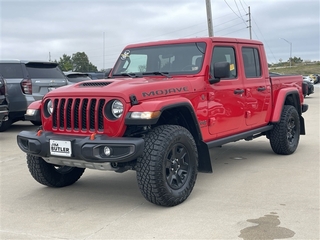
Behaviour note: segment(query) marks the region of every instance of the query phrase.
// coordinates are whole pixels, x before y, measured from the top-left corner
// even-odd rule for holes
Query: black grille
[[[54,103],[53,110],[52,119],[53,129],[60,131],[66,130],[76,132],[103,132],[104,128],[103,114],[105,103],[105,99],[87,98],[82,99],[78,98],[64,98],[60,99],[54,99],[53,102]]]
[[[109,84],[113,82],[99,82],[93,81],[91,82],[86,82],[81,84],[81,86],[86,87],[101,87],[109,85]]]

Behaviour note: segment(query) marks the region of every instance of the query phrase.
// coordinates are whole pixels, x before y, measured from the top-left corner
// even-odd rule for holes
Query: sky
[[[100,70],[112,67],[125,46],[132,43],[136,43],[172,39],[208,36],[208,30],[206,0],[53,0],[0,0],[0,59],[12,59],[58,61],[65,54],[70,56],[78,52],[86,52],[90,62]],[[320,0],[211,0],[211,7],[214,37],[250,38],[249,17],[248,11],[250,6],[252,39],[258,40],[264,43],[269,64],[287,61],[290,56],[299,57],[306,61],[320,61]]]

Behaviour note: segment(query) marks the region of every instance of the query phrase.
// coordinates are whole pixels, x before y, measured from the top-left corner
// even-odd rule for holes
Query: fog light
[[[109,147],[105,146],[104,149],[104,153],[106,156],[110,156],[111,154],[111,149]]]

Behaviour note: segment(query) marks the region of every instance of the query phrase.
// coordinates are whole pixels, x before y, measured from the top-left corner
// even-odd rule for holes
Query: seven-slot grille
[[[105,102],[105,99],[87,98],[82,99],[78,98],[63,98],[59,99],[53,99],[53,108],[52,121],[53,129],[60,130],[66,130],[78,132],[103,132],[104,128],[103,121],[103,114]]]

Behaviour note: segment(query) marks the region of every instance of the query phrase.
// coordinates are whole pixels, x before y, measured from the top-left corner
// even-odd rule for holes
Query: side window
[[[0,75],[2,75],[5,79],[16,78],[23,78],[23,75],[22,64],[18,63],[0,63]]]
[[[216,46],[213,50],[211,64],[210,69],[210,73],[213,78],[214,74],[214,64],[217,62],[226,62],[230,63],[230,74],[228,78],[229,79],[233,79],[237,77],[237,68],[235,55],[235,51],[233,47],[229,47],[225,46],[224,47]]]
[[[260,77],[261,75],[260,59],[258,49],[254,48],[251,48],[246,47],[242,48],[242,56],[244,65],[245,75],[248,78]]]

